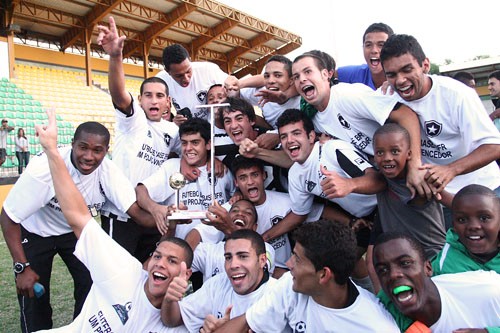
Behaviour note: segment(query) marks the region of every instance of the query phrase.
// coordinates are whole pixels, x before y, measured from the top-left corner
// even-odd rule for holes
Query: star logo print
[[[442,129],[442,124],[434,120],[430,120],[432,121],[426,121],[425,124],[426,133],[428,137],[435,137],[439,135],[441,133]]]

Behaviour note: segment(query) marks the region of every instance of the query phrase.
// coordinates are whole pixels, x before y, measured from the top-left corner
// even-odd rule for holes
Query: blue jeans
[[[17,152],[16,150],[16,156],[18,160],[18,173],[21,174],[22,174],[23,168],[27,166],[29,162],[30,154],[29,152]]]

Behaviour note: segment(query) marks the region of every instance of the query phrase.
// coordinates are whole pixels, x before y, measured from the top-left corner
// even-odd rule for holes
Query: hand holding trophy
[[[206,211],[195,211],[181,210],[179,209],[180,203],[180,191],[186,184],[186,180],[184,176],[179,172],[177,172],[172,174],[169,178],[169,184],[171,188],[175,190],[175,200],[176,204],[175,211],[171,215],[166,218],[170,221],[175,220],[184,221],[178,223],[190,223],[185,220],[200,219],[206,219]]]

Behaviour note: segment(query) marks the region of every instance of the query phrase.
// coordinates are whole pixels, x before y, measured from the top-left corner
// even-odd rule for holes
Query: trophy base
[[[167,217],[167,220],[185,220],[198,219],[202,219],[202,220],[206,219],[206,211],[192,211],[184,210],[186,211],[180,210],[182,211],[177,211],[172,213],[171,215]]]

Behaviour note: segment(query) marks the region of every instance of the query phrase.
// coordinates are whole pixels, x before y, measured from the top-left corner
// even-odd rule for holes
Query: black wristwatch
[[[26,267],[30,266],[30,263],[28,262],[23,263],[19,262],[15,262],[13,267],[14,273],[19,274],[23,272],[26,268]]]

